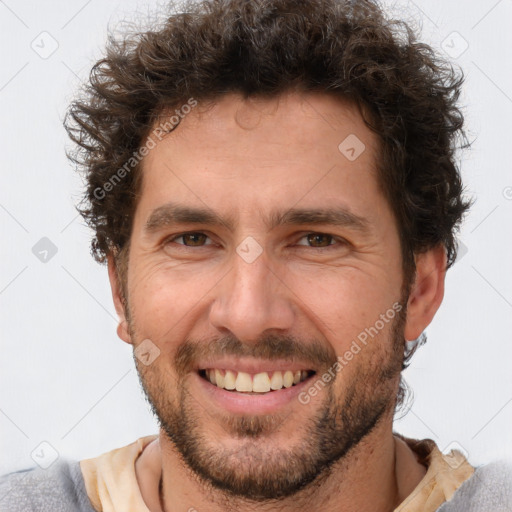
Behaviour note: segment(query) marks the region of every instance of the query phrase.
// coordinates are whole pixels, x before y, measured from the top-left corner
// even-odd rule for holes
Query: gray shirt
[[[95,512],[89,500],[80,468],[79,462],[61,460],[45,470],[39,468],[16,472],[0,477],[0,512]],[[504,463],[493,463],[476,469],[472,477],[462,484],[449,502],[444,503],[437,512],[512,512],[512,466]]]

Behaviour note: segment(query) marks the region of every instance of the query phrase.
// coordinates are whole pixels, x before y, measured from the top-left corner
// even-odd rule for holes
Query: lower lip
[[[222,389],[214,385],[196,373],[195,377],[199,382],[200,390],[207,395],[209,402],[231,413],[238,414],[269,414],[277,412],[281,409],[295,402],[300,403],[297,397],[309,384],[311,377],[289,388],[283,388],[277,391],[272,391],[260,394],[250,394]]]

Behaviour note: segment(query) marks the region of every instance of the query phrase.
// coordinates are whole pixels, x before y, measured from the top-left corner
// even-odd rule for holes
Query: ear
[[[409,341],[416,340],[431,322],[439,307],[444,297],[444,286],[447,260],[445,247],[442,244],[423,253],[417,255],[415,259],[416,265],[416,271],[415,280],[411,288],[407,306],[407,315],[404,333],[405,339]]]
[[[119,319],[119,323],[117,329],[117,333],[120,339],[130,344],[132,343],[129,331],[127,317],[125,310],[122,291],[114,258],[112,254],[109,254],[108,259],[108,271],[114,305]]]

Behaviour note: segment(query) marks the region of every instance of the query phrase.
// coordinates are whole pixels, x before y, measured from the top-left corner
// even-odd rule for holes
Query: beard
[[[264,336],[256,344],[245,345],[233,336],[207,341],[185,340],[176,351],[172,373],[156,363],[146,367],[134,358],[145,395],[163,431],[175,447],[185,463],[203,483],[229,496],[256,502],[262,502],[293,496],[309,486],[318,484],[330,474],[334,465],[347,459],[347,455],[367,437],[385,416],[393,410],[397,396],[397,384],[402,367],[404,352],[404,328],[406,312],[404,307],[391,322],[388,338],[377,335],[360,352],[368,354],[355,356],[350,365],[356,365],[343,383],[342,392],[335,393],[335,383],[346,370],[342,369],[331,382],[324,387],[322,403],[302,405],[300,410],[287,414],[209,416],[187,389],[187,378],[192,372],[193,364],[201,356],[231,355],[236,356],[249,356],[266,360],[299,358],[313,363],[315,368],[333,368],[337,360],[334,352],[327,350],[324,342],[305,343],[288,336]],[[279,444],[279,436],[286,435],[286,428],[293,435],[301,434],[298,441],[286,448]],[[223,429],[229,444],[215,436],[209,424]],[[321,379],[324,372],[319,371],[311,378],[310,385]],[[130,325],[132,340],[136,340],[134,329]]]

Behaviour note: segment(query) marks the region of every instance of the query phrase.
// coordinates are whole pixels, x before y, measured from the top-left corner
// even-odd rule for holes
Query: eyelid
[[[207,233],[203,231],[187,231],[176,234],[167,237],[163,240],[162,245],[165,245],[171,242],[176,243],[176,245],[187,248],[195,248],[209,246],[214,244],[211,236]],[[212,243],[205,243],[204,245],[196,246],[188,246],[182,243],[175,242],[177,241],[175,240],[187,235],[192,234],[201,234],[206,236]]]
[[[320,249],[318,250],[324,249],[324,250],[331,247],[335,247],[339,245],[350,245],[350,242],[342,237],[337,236],[330,233],[323,232],[317,231],[307,231],[302,234],[297,240],[296,244],[302,247],[308,247],[312,249]],[[322,235],[330,237],[334,243],[330,243],[328,246],[322,247],[316,247],[310,246],[306,244],[298,244],[297,242],[310,235]]]

